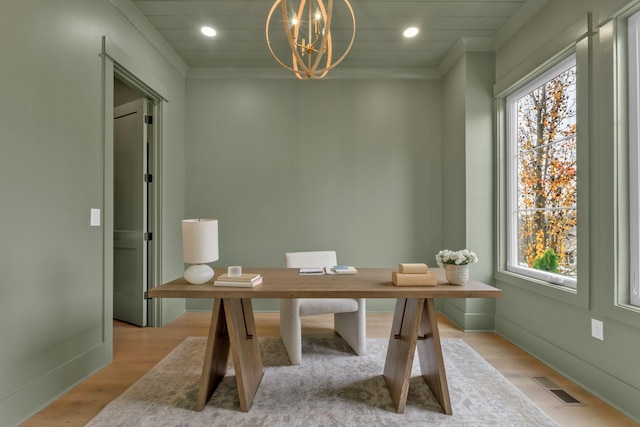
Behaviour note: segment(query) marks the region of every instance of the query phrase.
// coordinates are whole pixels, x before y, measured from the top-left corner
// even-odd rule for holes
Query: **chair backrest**
[[[336,251],[313,251],[311,252],[293,252],[285,254],[285,264],[287,268],[299,268],[322,267],[332,267],[337,265],[337,258]]]

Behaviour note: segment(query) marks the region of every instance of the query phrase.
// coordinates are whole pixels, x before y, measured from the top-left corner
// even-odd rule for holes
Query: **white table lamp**
[[[196,284],[201,284],[207,282],[213,278],[215,272],[207,263],[219,260],[218,239],[218,219],[184,219],[182,223],[183,249],[183,258],[185,263],[193,264],[185,270],[184,277],[189,283]]]

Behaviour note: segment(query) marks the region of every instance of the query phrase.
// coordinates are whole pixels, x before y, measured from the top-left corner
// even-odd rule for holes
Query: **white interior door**
[[[148,101],[143,98],[114,108],[114,234],[113,315],[114,319],[141,326],[147,326],[147,303],[145,296],[148,286],[148,185],[146,177],[148,166],[148,152],[147,125],[144,120],[147,115]]]

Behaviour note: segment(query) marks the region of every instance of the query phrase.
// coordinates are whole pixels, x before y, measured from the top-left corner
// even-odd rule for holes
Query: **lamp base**
[[[202,284],[207,282],[214,277],[214,271],[209,265],[205,264],[195,264],[190,266],[185,270],[184,277],[189,283],[194,284]]]

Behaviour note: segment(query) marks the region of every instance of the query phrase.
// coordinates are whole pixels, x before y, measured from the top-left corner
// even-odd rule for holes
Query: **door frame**
[[[148,189],[147,199],[147,232],[151,232],[153,236],[147,247],[147,280],[148,290],[160,284],[160,257],[162,233],[160,233],[161,227],[161,194],[160,189],[163,176],[160,172],[162,155],[161,148],[162,108],[164,100],[143,82],[118,64],[114,62],[113,75],[124,83],[140,92],[144,98],[150,101],[151,107],[148,113],[153,117],[149,132],[150,155],[148,159],[147,171],[154,179]],[[148,327],[160,326],[159,313],[161,306],[158,300],[148,299],[147,304],[147,323]],[[113,119],[111,125],[113,126]]]
[[[149,212],[148,227],[153,236],[148,248],[148,287],[153,288],[162,282],[161,268],[162,246],[162,204],[163,114],[164,104],[168,101],[166,88],[143,70],[137,69],[130,56],[111,41],[107,42],[107,37],[103,35],[101,52],[103,71],[102,91],[103,105],[102,133],[103,137],[103,243],[103,291],[104,311],[103,334],[105,343],[111,358],[113,353],[113,244],[114,172],[113,137],[114,81],[115,77],[140,92],[151,101],[153,120],[151,128],[151,154],[148,165],[149,173],[153,174],[153,184],[149,190],[148,208]],[[148,308],[148,327],[161,326],[162,312],[162,305],[159,299],[147,300]]]
[[[147,179],[147,175],[153,176],[150,161],[154,148],[153,134],[153,121],[147,123],[146,117],[153,117],[153,101],[135,90],[137,98],[114,107],[114,248],[114,275],[113,318],[144,327],[148,326],[149,310],[149,302],[146,296],[151,280],[150,274],[153,270],[151,263],[152,238],[147,238],[147,234],[153,234],[153,227],[148,223],[154,214],[152,198],[153,179]],[[117,154],[121,150],[126,152],[125,156],[135,160],[134,170],[128,171],[119,167],[118,162],[126,161]],[[117,262],[118,256],[123,257],[134,257],[137,266],[135,273]],[[116,86],[126,85],[117,75],[115,80]],[[133,279],[119,283],[117,277]],[[122,177],[128,177],[125,187],[122,187]],[[114,101],[118,98],[118,88],[114,92]],[[133,191],[135,196],[125,195],[127,191]],[[125,139],[133,135],[131,140]]]

